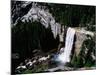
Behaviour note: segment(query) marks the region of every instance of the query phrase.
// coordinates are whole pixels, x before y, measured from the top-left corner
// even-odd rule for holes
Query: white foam
[[[70,62],[70,58],[71,52],[73,45],[74,38],[75,32],[75,30],[71,28],[68,28],[66,35],[66,40],[65,47],[63,53],[62,53],[58,55],[58,60],[62,63]],[[62,50],[62,49],[61,48],[61,50]]]

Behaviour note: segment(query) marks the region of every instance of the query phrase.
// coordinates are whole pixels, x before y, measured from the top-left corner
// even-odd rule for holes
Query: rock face
[[[80,50],[85,39],[87,38],[86,34],[79,32],[81,31],[76,31],[76,35],[75,48],[75,52],[77,56],[78,56],[78,55],[80,52]]]
[[[12,25],[16,25],[21,18],[23,16],[28,13],[28,12],[32,6],[32,2],[18,1],[12,1],[11,4],[12,2],[11,6],[12,4],[11,9],[11,21]]]
[[[80,50],[84,41],[89,38],[87,36],[87,35],[91,36],[93,38],[94,37],[94,33],[92,32],[87,31],[83,28],[78,29],[80,30],[76,29],[76,35],[75,48],[75,52],[77,56],[78,56],[78,55],[80,52]]]
[[[11,16],[12,20],[12,24],[15,25],[17,24],[20,19],[22,22],[32,22],[36,21],[40,22],[44,27],[45,25],[45,29],[46,28],[50,27],[53,34],[54,38],[56,38],[58,34],[59,35],[61,32],[61,25],[59,23],[55,22],[55,20],[51,13],[50,14],[48,9],[44,9],[47,7],[40,6],[36,3],[30,2],[18,2],[18,4],[15,2],[13,2],[12,13],[12,18]]]
[[[11,15],[12,35],[12,53],[18,53],[19,55],[19,59],[15,60],[17,59],[12,59],[13,67],[12,65],[12,70],[14,70],[18,65],[18,64],[26,58],[32,55],[32,51],[35,49],[40,49],[47,52],[48,51],[56,47],[57,47],[57,46],[59,42],[59,38],[57,37],[61,33],[60,29],[61,31],[61,25],[59,23],[55,22],[55,20],[51,13],[50,14],[48,9],[45,9],[45,7],[41,6],[34,2],[18,1],[12,1]],[[58,38],[58,40],[56,39]]]
[[[90,66],[95,64],[95,57],[96,59],[95,52],[95,35],[94,34],[96,33],[86,31],[84,29],[80,28],[79,31],[77,28],[76,31],[76,39],[75,37],[76,41],[75,39],[74,50],[74,54],[73,52],[72,56],[73,54],[71,62],[74,66],[75,67],[79,67]],[[85,31],[85,33],[83,32]]]

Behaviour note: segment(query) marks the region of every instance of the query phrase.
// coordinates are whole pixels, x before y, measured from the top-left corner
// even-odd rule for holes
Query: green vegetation
[[[27,55],[29,54],[29,56],[32,52],[32,50],[36,49],[40,49],[46,52],[46,50],[50,50],[54,48],[55,47],[57,47],[56,40],[54,38],[50,28],[46,29],[43,25],[40,24],[42,23],[36,22],[31,22],[33,23],[29,22],[24,22],[26,23],[19,22],[17,25],[12,28],[12,51],[15,52],[19,52],[17,53],[22,52],[21,55],[26,56],[26,55],[23,55],[26,50]],[[54,45],[49,45],[52,43]]]
[[[95,37],[90,37],[92,36],[86,35],[88,36],[88,40],[87,38],[83,43],[80,53],[78,56],[74,55],[73,57],[74,57],[71,62],[71,64],[74,65],[72,66],[76,68],[87,67],[91,67],[96,66],[96,59],[95,61],[92,57],[92,52],[94,56],[96,55],[95,52],[96,51],[95,44]]]
[[[11,37],[12,42],[11,40],[12,44],[12,53],[16,53],[19,54],[19,58],[16,62],[16,59],[12,59],[12,63],[13,67],[12,65],[13,68],[17,67],[20,62],[22,62],[27,58],[29,58],[33,56],[32,51],[36,49],[39,50],[40,50],[45,53],[48,52],[53,49],[57,48],[59,40],[54,39],[53,34],[51,31],[51,29],[49,28],[46,29],[40,22],[28,22],[22,23],[20,20],[17,25],[11,28],[12,31],[11,32],[12,36]]]
[[[95,22],[96,17],[95,19],[96,15],[94,14],[96,14],[95,9],[96,11],[96,7],[94,6],[86,6],[82,5],[84,6],[80,5],[75,5],[61,4],[46,3],[37,3],[42,6],[46,6],[47,8],[45,9],[49,9],[50,13],[52,13],[53,17],[55,18],[56,22],[60,23],[61,25],[65,25],[73,27],[87,27],[87,30],[95,31],[95,27],[96,23],[95,24],[96,20]]]

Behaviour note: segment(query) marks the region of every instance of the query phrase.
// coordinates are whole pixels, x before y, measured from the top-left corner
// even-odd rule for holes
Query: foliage
[[[12,37],[11,35],[12,40],[11,38],[12,46],[11,45],[12,49],[12,53],[16,53],[19,54],[19,58],[17,64],[16,61],[15,63],[16,59],[13,59],[11,60],[15,62],[12,64],[15,64],[11,67],[15,67],[16,66],[21,62],[27,58],[31,57],[35,54],[32,54],[32,51],[36,49],[39,50],[41,50],[43,52],[48,52],[53,49],[56,48],[57,48],[58,44],[58,42],[59,40],[54,39],[53,34],[50,28],[47,28],[47,29],[39,22],[28,22],[22,23],[24,22],[19,21],[17,25],[12,27],[11,31]]]
[[[95,10],[96,7],[94,6],[90,6],[76,5],[61,4],[46,3],[38,3],[42,6],[46,6],[47,8],[48,10],[49,8],[50,14],[51,12],[56,21],[60,23],[61,25],[65,25],[73,27],[87,27],[87,30],[95,31],[95,23],[96,25],[95,20],[95,13],[96,15]]]
[[[77,68],[84,67],[88,67],[95,66],[96,62],[95,64],[96,60],[93,59],[91,54],[93,53],[94,57],[95,55],[95,50],[96,52],[95,47],[95,38],[88,35],[87,34],[88,38],[89,39],[86,39],[83,43],[81,50],[78,56],[77,56],[74,54],[73,58],[71,62],[71,63],[73,66],[73,67]]]

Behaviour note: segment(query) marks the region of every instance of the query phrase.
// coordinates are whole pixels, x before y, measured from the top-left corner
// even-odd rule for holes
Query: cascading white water
[[[64,63],[70,62],[70,58],[71,52],[73,45],[74,40],[75,30],[72,28],[68,28],[66,35],[66,37],[65,48],[63,49],[63,53],[61,48],[60,53],[58,56],[58,59],[57,60],[61,63],[66,64]]]

